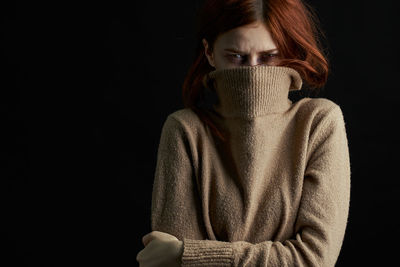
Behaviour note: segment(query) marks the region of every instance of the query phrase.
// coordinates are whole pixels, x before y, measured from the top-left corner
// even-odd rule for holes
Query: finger
[[[142,260],[142,256],[143,252],[142,251],[144,250],[142,250],[138,252],[136,256],[136,259],[138,262]]]
[[[153,230],[152,235],[154,239],[156,238],[162,240],[168,241],[169,240],[178,240],[178,238],[173,235],[166,232],[154,231]]]
[[[143,235],[142,241],[145,247],[146,246],[147,246],[148,243],[154,239],[154,237],[152,233],[153,232],[149,233],[144,236]]]

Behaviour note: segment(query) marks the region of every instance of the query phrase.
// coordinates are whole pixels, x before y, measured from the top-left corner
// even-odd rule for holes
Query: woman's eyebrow
[[[225,51],[234,53],[238,53],[242,54],[246,53],[233,48],[227,48],[223,50]],[[258,54],[269,53],[274,51],[278,51],[278,49],[277,48],[273,48],[273,49],[262,51],[257,53],[260,53]]]

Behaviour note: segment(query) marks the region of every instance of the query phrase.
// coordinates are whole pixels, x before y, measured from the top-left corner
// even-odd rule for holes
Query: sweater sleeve
[[[320,121],[309,137],[308,160],[304,176],[301,201],[294,227],[294,233],[293,238],[281,242],[268,240],[255,244],[244,241],[227,242],[212,240],[199,240],[184,238],[184,249],[182,257],[182,266],[266,266],[270,267],[293,266],[324,266],[331,267],[335,265],[343,242],[348,215],[350,198],[350,159],[344,119],[340,106],[334,105]]]
[[[200,213],[200,199],[197,191],[195,171],[191,149],[189,132],[181,122],[173,116],[169,115],[165,121],[162,128],[160,140],[158,148],[156,166],[153,184],[151,208],[151,227],[153,231],[159,231],[169,233],[181,240],[185,237],[196,239],[200,239],[204,236],[201,230],[201,223],[199,223]],[[184,207],[193,207],[189,209]]]

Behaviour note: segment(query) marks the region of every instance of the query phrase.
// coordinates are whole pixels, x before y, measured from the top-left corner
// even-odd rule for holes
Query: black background
[[[150,215],[151,193],[158,144],[162,125],[168,114],[182,107],[181,88],[185,74],[192,61],[195,47],[194,17],[198,1],[132,1],[128,4],[94,2],[90,4],[14,2],[1,3],[1,80],[0,97],[1,119],[1,205],[0,260],[10,266],[61,266],[75,264],[123,266],[139,266],[134,257],[143,248],[141,237],[150,231]],[[400,191],[398,177],[397,116],[399,81],[398,10],[396,1],[325,1],[308,1],[316,10],[327,38],[332,70],[327,84],[319,96],[328,98],[340,105],[345,116],[352,167],[352,189],[350,215],[343,247],[336,266],[389,266],[396,259],[398,247],[391,242],[399,237],[397,214]]]

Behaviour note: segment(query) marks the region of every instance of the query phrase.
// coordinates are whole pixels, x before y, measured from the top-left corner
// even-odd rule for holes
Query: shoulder
[[[345,121],[342,109],[340,105],[331,100],[324,98],[305,98],[298,101],[298,112],[300,120],[302,120],[302,123],[306,123],[309,134],[309,138],[311,143],[318,143],[325,138],[329,136],[340,136],[343,140],[347,138],[346,130]]]
[[[315,123],[320,123],[324,121],[331,120],[343,120],[343,114],[341,106],[335,102],[329,99],[325,98],[312,98],[306,97],[293,104],[299,117],[303,119],[307,119],[312,121]]]
[[[296,108],[296,120],[309,132],[310,138],[313,136],[322,136],[330,133],[337,132],[346,133],[345,121],[342,109],[340,105],[333,101],[329,99],[325,98],[310,98],[306,97],[293,104]]]
[[[183,124],[189,124],[198,123],[200,120],[197,114],[190,108],[183,108],[170,113],[167,117],[167,118],[175,120],[180,123]]]
[[[185,134],[190,134],[198,131],[199,127],[202,125],[201,121],[199,117],[192,109],[188,108],[184,108],[177,110],[167,115],[167,116],[164,123],[163,128],[164,131],[177,131],[181,132]]]
[[[294,103],[293,105],[297,108],[298,112],[307,114],[311,115],[312,114],[318,115],[316,114],[325,114],[329,113],[332,109],[339,108],[340,110],[340,106],[338,104],[331,100],[326,98],[313,98],[305,97]]]

